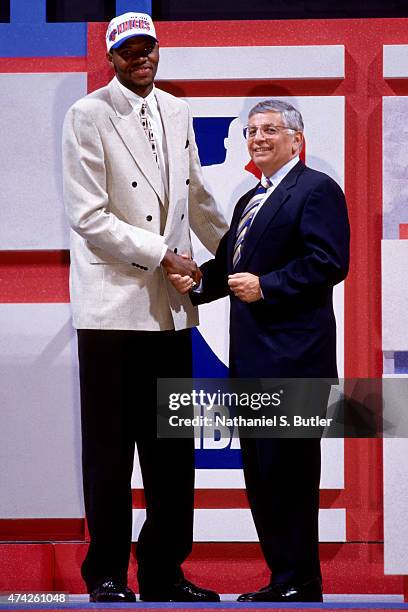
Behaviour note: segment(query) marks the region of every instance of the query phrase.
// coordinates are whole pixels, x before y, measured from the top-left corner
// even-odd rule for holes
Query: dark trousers
[[[131,481],[135,443],[137,445],[143,480],[146,503],[146,519],[138,539],[137,550],[139,588],[146,591],[159,584],[165,588],[178,581],[183,575],[180,566],[191,551],[192,543],[194,488],[194,440],[157,439],[156,382],[157,377],[192,377],[191,331],[148,332],[95,330],[78,330],[78,341],[81,395],[83,483],[86,515],[91,539],[87,555],[82,566],[82,575],[90,591],[109,577],[126,583],[131,544],[132,514]]]
[[[251,439],[241,438],[241,445],[245,479],[248,498],[264,557],[272,575],[272,584],[293,583],[302,583],[321,576],[319,556],[318,521],[319,501],[319,490],[321,470],[321,449],[320,438],[263,438]],[[309,390],[307,413],[322,416],[326,413],[330,387],[326,385],[317,385]],[[303,414],[300,407],[298,414]]]

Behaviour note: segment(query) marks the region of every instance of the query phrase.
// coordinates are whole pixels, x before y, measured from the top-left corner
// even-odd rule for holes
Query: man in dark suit
[[[277,100],[267,100],[252,107],[245,132],[251,159],[262,172],[261,182],[238,201],[234,212],[230,229],[221,241],[214,259],[200,267],[203,274],[201,292],[189,294],[195,303],[205,303],[229,294],[231,303],[230,326],[230,374],[234,377],[296,378],[309,379],[337,377],[336,354],[336,325],[332,302],[333,286],[344,279],[348,270],[349,248],[349,226],[345,199],[342,190],[329,176],[306,167],[299,159],[303,138],[303,121],[299,112],[288,103]],[[249,501],[264,556],[272,575],[270,583],[258,591],[241,595],[239,601],[249,602],[266,601],[278,602],[322,601],[322,587],[318,546],[318,523],[320,464],[320,439],[241,438],[244,470]],[[330,386],[310,384],[302,396],[302,405],[313,406],[317,415],[326,409]],[[191,291],[191,279],[176,274],[169,276],[180,292]]]

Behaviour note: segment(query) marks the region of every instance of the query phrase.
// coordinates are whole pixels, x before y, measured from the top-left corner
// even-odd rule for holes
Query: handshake
[[[169,279],[175,288],[182,294],[186,294],[197,286],[200,282],[202,277],[202,273],[195,262],[187,253],[183,253],[181,256],[168,249],[165,256],[162,261],[162,265],[166,271]],[[241,273],[230,274],[227,279],[229,290],[240,300],[247,303],[251,303],[263,299],[259,276],[248,272],[239,272]]]
[[[165,270],[169,279],[173,285],[181,294],[185,294],[196,287],[200,282],[202,275],[195,261],[191,259],[190,255],[186,252],[179,256],[169,249],[168,249],[161,263]]]

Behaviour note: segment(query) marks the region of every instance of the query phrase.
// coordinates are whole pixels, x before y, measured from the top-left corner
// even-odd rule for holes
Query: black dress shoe
[[[107,580],[91,591],[89,598],[90,602],[111,602],[109,603],[119,602],[123,603],[130,602],[136,602],[135,593],[124,584],[120,582],[112,580]]]
[[[154,590],[145,591],[141,589],[140,594],[140,600],[144,601],[159,602],[220,602],[220,597],[216,592],[209,590],[203,589],[183,578],[180,582],[164,590],[160,587],[162,586],[158,584]]]
[[[278,602],[282,603],[299,602],[323,602],[321,580],[317,578],[302,584],[272,584],[262,588],[258,591],[240,595],[237,601],[242,602]]]

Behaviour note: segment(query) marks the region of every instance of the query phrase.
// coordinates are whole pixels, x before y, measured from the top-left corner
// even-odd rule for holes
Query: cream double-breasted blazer
[[[182,296],[173,288],[160,264],[164,243],[178,253],[191,252],[190,226],[208,249],[214,253],[227,226],[212,197],[205,189],[188,104],[156,88],[155,92],[164,128],[168,152],[169,174],[168,198],[150,145],[136,114],[114,79],[108,85],[79,100],[69,109],[64,122],[63,145],[64,200],[71,227],[71,257],[70,288],[74,327],[98,329],[155,330],[184,329],[198,324],[198,313],[188,296]]]

